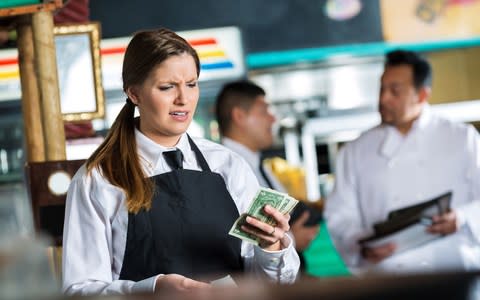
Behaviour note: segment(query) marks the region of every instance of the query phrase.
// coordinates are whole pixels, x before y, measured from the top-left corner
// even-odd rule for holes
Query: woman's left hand
[[[277,251],[282,249],[288,246],[288,237],[286,237],[286,232],[290,230],[289,222],[290,216],[289,214],[284,215],[270,205],[267,205],[263,208],[266,215],[272,216],[275,221],[276,225],[270,225],[254,218],[249,216],[246,217],[246,221],[250,226],[243,225],[242,228],[243,230],[260,238],[259,246],[266,250],[273,251]]]

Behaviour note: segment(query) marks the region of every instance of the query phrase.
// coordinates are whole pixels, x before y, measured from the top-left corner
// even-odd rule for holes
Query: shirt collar
[[[140,131],[135,127],[135,136],[137,143],[137,147],[139,155],[144,164],[145,163],[151,167],[155,167],[159,160],[163,159],[162,152],[178,149],[182,151],[184,159],[187,163],[191,164],[192,160],[191,150],[187,134],[185,133],[181,136],[178,143],[173,147],[166,147],[156,143],[152,140],[146,136]]]
[[[419,118],[416,120],[414,122],[412,126],[412,130],[417,130],[417,129],[421,130],[425,128],[430,121],[431,119],[431,108],[429,104],[427,103],[428,104],[424,104],[422,111]]]
[[[384,138],[380,148],[380,153],[386,157],[392,157],[396,151],[407,137],[408,136],[416,135],[420,132],[427,126],[431,119],[431,110],[429,104],[425,104],[422,109],[420,116],[413,122],[412,127],[408,133],[407,136],[403,136],[395,127],[388,125],[380,125],[384,127]]]
[[[256,152],[252,151],[247,147],[246,146],[231,139],[226,137],[223,137],[222,142],[223,145],[237,153],[243,157],[250,165],[254,167],[259,166],[260,162],[260,152]]]

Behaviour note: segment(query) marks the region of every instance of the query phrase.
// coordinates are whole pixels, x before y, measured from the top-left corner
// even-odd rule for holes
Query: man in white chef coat
[[[338,156],[335,188],[326,203],[325,215],[329,231],[337,249],[352,272],[357,273],[368,271],[393,272],[425,272],[480,269],[480,145],[479,134],[473,126],[449,121],[433,114],[427,102],[431,93],[431,68],[428,61],[412,51],[395,50],[387,54],[384,72],[381,78],[381,87],[379,97],[379,111],[382,122],[342,148]],[[444,235],[443,237],[406,251],[396,251],[401,245],[389,242],[370,247],[361,247],[357,240],[373,234],[373,224],[386,220],[390,211],[416,204],[452,190],[451,210],[432,219],[432,226],[424,226],[428,234]]]

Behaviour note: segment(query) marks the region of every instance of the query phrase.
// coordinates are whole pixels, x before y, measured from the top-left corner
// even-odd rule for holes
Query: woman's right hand
[[[165,275],[162,275],[157,278],[155,288],[155,292],[169,291],[167,290],[174,291],[179,291],[183,292],[195,290],[200,289],[206,289],[211,288],[211,285],[209,284],[191,279],[178,274],[169,274]]]

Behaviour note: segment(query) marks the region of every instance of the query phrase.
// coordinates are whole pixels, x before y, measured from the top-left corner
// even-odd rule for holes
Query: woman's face
[[[152,71],[143,84],[130,87],[127,89],[127,93],[132,102],[138,106],[140,117],[140,131],[155,142],[164,146],[172,146],[176,145],[180,137],[188,128],[192,120],[199,98],[199,91],[197,79],[197,71],[195,61],[191,55],[184,53],[184,54],[172,56],[155,68]]]

